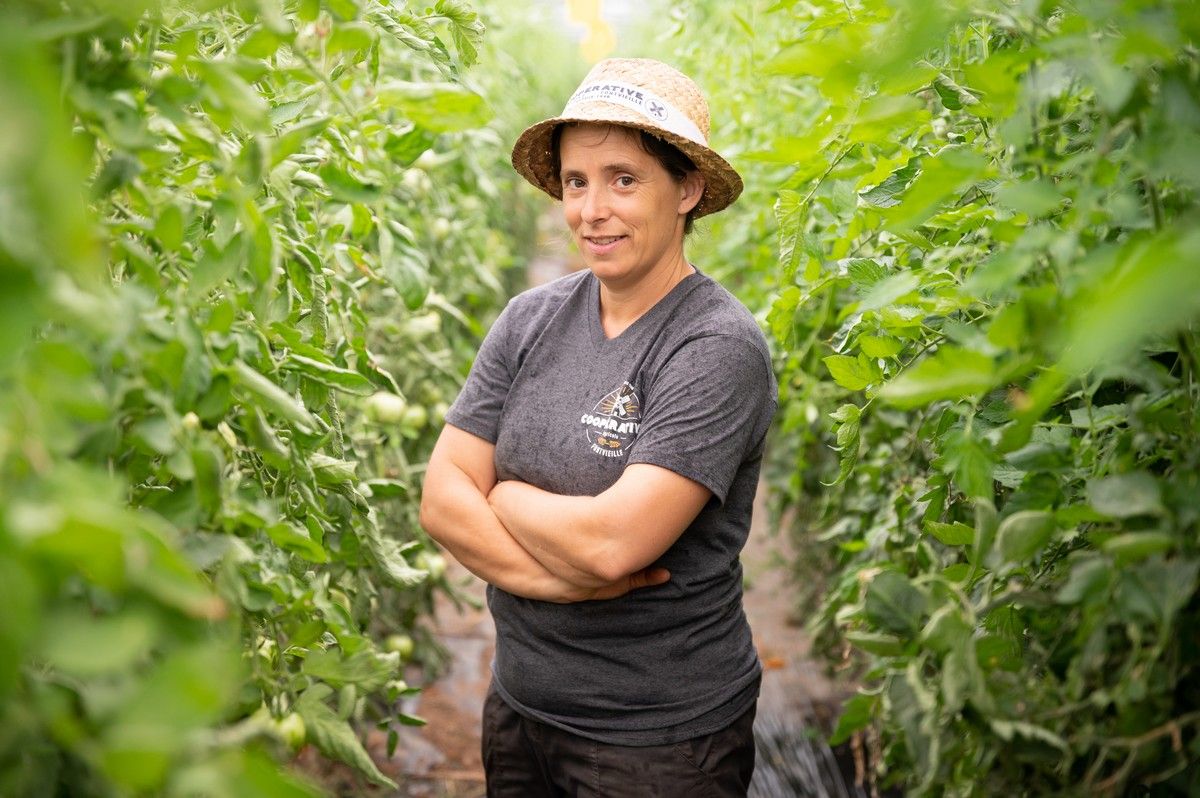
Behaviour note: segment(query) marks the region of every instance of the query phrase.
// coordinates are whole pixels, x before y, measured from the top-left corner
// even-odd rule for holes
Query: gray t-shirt
[[[623,333],[608,340],[599,319],[599,280],[584,270],[523,293],[510,302],[487,336],[462,391],[447,414],[447,423],[494,443],[497,478],[519,480],[561,495],[595,495],[612,486],[629,463],[654,463],[705,485],[714,495],[689,527],[656,563],[672,572],[668,584],[634,591],[614,600],[558,604],[521,598],[489,585],[488,600],[498,633],[493,675],[498,692],[519,713],[588,738],[620,745],[663,745],[721,730],[757,700],[761,669],[742,608],[742,571],[738,556],[747,538],[765,435],[775,410],[777,391],[766,343],[751,314],[722,286],[700,273],[689,275]]]

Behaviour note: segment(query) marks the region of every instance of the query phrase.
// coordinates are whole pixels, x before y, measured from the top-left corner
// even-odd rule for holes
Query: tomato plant
[[[782,403],[768,470],[778,510],[789,509],[805,583],[821,585],[806,608],[831,660],[853,653],[863,688],[846,706],[836,739],[872,726],[882,732],[881,779],[920,794],[1118,793],[1137,788],[1192,795],[1200,774],[1196,625],[1200,480],[1196,326],[1200,310],[1195,157],[1200,140],[1200,15],[1190,2],[1034,3],[797,2],[736,4],[698,1],[677,6],[670,52],[712,92],[714,140],[747,172],[747,196],[699,237],[704,259],[758,311],[775,342]]]
[[[464,80],[481,47],[482,21],[463,2],[439,0],[419,12],[372,0],[232,3],[15,3],[0,12],[4,64],[0,69],[0,302],[0,572],[9,605],[0,622],[0,790],[7,794],[311,794],[311,787],[277,770],[269,754],[308,743],[388,786],[357,737],[362,723],[421,722],[396,712],[404,660],[437,658],[421,622],[435,589],[451,589],[415,520],[414,482],[436,433],[432,424],[461,381],[487,319],[501,307],[519,219],[492,209],[506,190],[488,104]]]

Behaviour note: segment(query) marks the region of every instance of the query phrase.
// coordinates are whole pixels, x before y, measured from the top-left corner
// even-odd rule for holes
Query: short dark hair
[[[682,184],[690,173],[699,171],[693,161],[673,144],[642,129],[634,129],[639,135],[637,139],[641,148],[647,153],[653,156],[676,182]],[[551,137],[551,159],[552,174],[561,177],[560,142],[563,128],[574,123],[567,122],[554,127]],[[686,214],[684,232],[686,236],[692,231],[697,204]]]

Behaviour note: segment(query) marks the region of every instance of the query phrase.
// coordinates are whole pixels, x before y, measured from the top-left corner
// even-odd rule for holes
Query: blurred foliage
[[[491,107],[467,76],[480,55],[484,22],[459,0],[439,0],[419,10],[372,0],[222,3],[26,2],[0,9],[0,14],[0,378],[0,578],[7,602],[0,623],[0,788],[4,795],[216,794],[309,795],[314,790],[278,770],[271,757],[308,743],[387,786],[358,739],[362,723],[377,721],[395,745],[394,723],[421,722],[397,711],[409,657],[435,665],[438,652],[422,623],[436,589],[451,591],[441,557],[416,526],[416,486],[446,403],[459,388],[481,334],[508,294],[504,271],[516,263],[514,237],[528,227],[499,135],[487,128]]]
[[[817,587],[805,609],[830,659],[852,662],[862,689],[846,706],[835,739],[872,727],[883,734],[878,780],[918,794],[1121,794],[1142,788],[1169,796],[1200,792],[1200,652],[1194,631],[1200,620],[1200,431],[1197,326],[1200,316],[1200,57],[1200,6],[1187,0],[935,3],[822,0],[743,3],[692,0],[663,11],[675,24],[651,47],[704,85],[714,110],[713,143],[742,169],[749,187],[739,203],[699,232],[696,262],[726,280],[759,315],[774,341],[782,402],[767,470],[777,508],[793,526],[801,583]]]

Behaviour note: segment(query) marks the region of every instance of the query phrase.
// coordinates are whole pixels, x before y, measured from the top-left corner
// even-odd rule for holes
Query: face
[[[683,231],[687,213],[699,202],[704,182],[697,172],[690,175],[681,183],[676,181],[651,154],[642,149],[637,131],[615,126],[585,125],[564,127],[560,141],[560,160],[565,220],[587,266],[609,287],[635,286],[641,279],[682,261]]]

